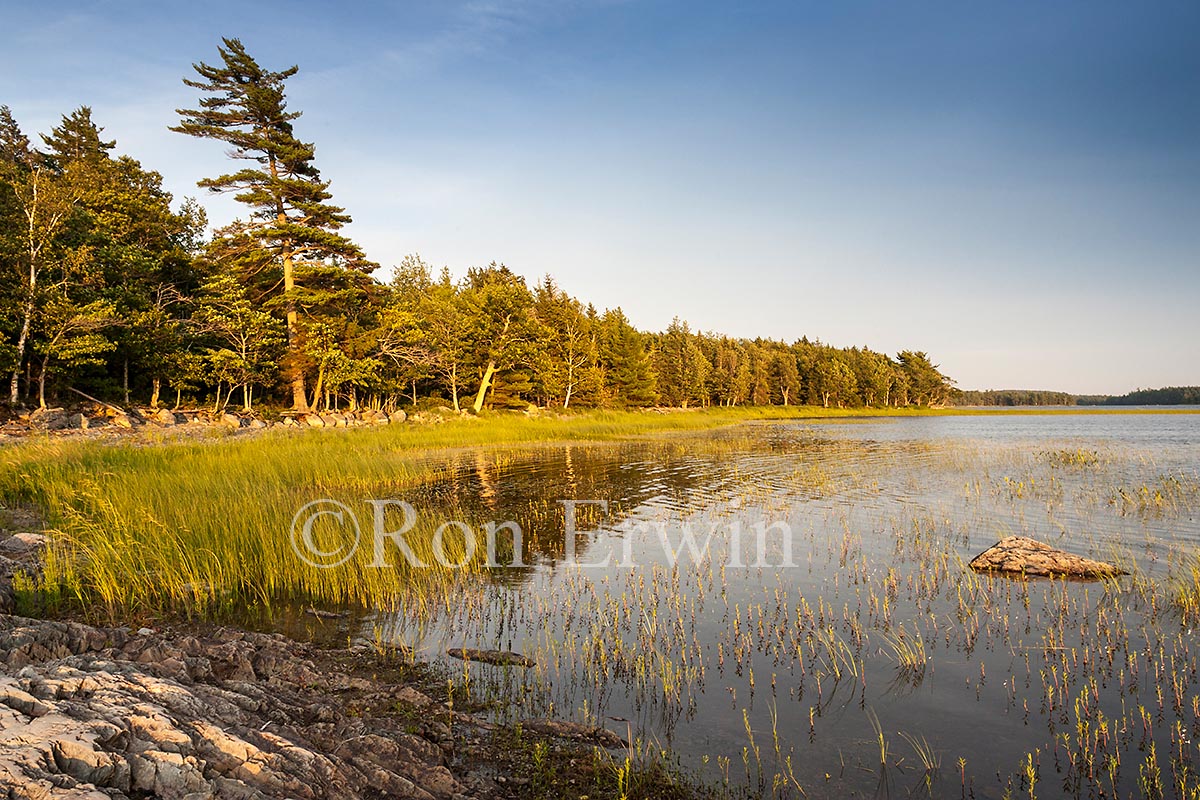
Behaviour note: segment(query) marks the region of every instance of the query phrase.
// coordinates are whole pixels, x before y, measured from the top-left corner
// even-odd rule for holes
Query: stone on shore
[[[173,426],[177,424],[177,420],[175,415],[171,410],[163,408],[158,411],[150,418],[155,422],[161,425],[168,426]]]
[[[31,413],[29,420],[33,428],[44,430],[62,430],[70,427],[70,416],[63,408],[40,408]]]
[[[1115,565],[1078,556],[1027,537],[1011,536],[1003,539],[974,558],[967,566],[978,572],[995,572],[1050,577],[1102,578],[1125,574],[1125,571]]]

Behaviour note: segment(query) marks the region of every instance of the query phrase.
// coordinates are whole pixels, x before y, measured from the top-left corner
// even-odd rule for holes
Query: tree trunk
[[[251,389],[251,384],[248,382],[242,385],[243,393],[243,410],[248,412],[252,410]]]
[[[293,400],[293,409],[297,411],[308,411],[308,406],[303,371],[300,366],[300,359],[298,335],[298,315],[291,297],[295,287],[294,266],[292,253],[289,248],[284,254],[283,262],[284,276],[284,289],[288,299],[286,305],[286,320],[288,359]],[[285,214],[279,213],[279,223],[283,225],[286,221]],[[319,392],[313,396],[320,396]]]
[[[319,369],[313,397],[312,410],[317,412],[324,387],[324,366]],[[326,402],[326,411],[328,411],[328,405]]]
[[[496,370],[494,361],[489,361],[483,377],[475,400],[473,406],[475,413],[479,413],[482,409],[485,400],[486,394],[492,383]]]
[[[411,397],[413,406],[415,407],[417,402],[417,383],[416,379],[412,379],[412,393]]]
[[[161,386],[161,378],[157,376],[152,378],[152,394],[150,403],[152,408],[157,409],[159,402]]]
[[[460,412],[461,410],[459,400],[457,382],[457,365],[456,363],[451,366],[450,382],[452,393],[453,407],[456,412]]]
[[[49,355],[43,360],[38,380],[38,390],[39,408],[46,409],[45,394],[45,383],[49,360]]]
[[[20,373],[28,340],[33,309],[32,288],[31,295],[24,307],[22,326],[18,339],[16,351],[16,362],[11,376],[10,391],[10,403],[15,407],[19,402],[19,383]],[[31,284],[36,282],[36,272],[31,266]]]
[[[128,358],[125,358],[123,362],[123,384],[124,402],[125,406],[130,406],[129,374],[129,367]]]

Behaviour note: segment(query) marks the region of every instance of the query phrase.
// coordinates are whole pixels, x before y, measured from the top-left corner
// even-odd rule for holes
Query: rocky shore
[[[554,720],[530,720],[504,728],[438,697],[439,683],[426,668],[397,653],[364,644],[352,648],[326,649],[278,635],[195,625],[161,629],[94,626],[71,620],[45,620],[13,615],[12,572],[36,568],[41,534],[0,532],[0,793],[6,800],[89,800],[155,797],[176,800],[285,798],[343,800],[362,798],[513,798],[530,796],[534,777],[524,756],[534,747],[553,757],[543,766],[544,780],[587,794],[593,784],[602,788],[606,777],[596,769],[598,748],[622,748],[623,739],[609,731]]]
[[[122,407],[95,402],[71,408],[45,408],[15,415],[0,421],[0,437],[18,438],[38,433],[52,433],[60,435],[120,435],[137,431],[171,430],[180,433],[208,430],[227,431],[252,431],[270,428],[338,428],[441,421],[448,416],[459,416],[449,409],[435,409],[424,414],[409,415],[403,410],[358,409],[350,411],[288,414],[267,418],[251,412],[214,411],[210,410]]]
[[[305,646],[278,636],[221,629],[208,636],[168,635],[5,616],[0,617],[0,781],[11,799],[133,797],[250,799],[267,797],[330,798],[400,797],[425,799],[493,796],[497,785],[489,776],[454,770],[457,741],[466,747],[487,737],[489,724],[451,711],[410,685],[359,677],[316,663]],[[363,713],[385,707],[389,713]]]

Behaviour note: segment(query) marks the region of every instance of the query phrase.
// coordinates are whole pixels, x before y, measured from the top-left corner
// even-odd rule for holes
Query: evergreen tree
[[[48,149],[47,154],[52,162],[58,165],[61,169],[71,162],[94,161],[109,159],[116,144],[115,140],[105,141],[99,137],[103,129],[93,122],[91,107],[81,106],[69,115],[64,116],[60,125],[52,129],[51,133],[42,135],[43,141]]]
[[[604,394],[611,405],[628,407],[646,407],[656,403],[655,378],[643,336],[630,323],[621,309],[617,308],[606,312],[601,319],[601,332],[598,358],[606,390]]]
[[[711,363],[697,343],[698,336],[692,333],[687,323],[675,318],[665,332],[659,336],[655,351],[655,371],[658,378],[658,393],[662,400],[672,406],[687,407],[693,404],[704,404],[711,398],[705,390],[712,367]]]
[[[231,157],[251,164],[232,173],[200,181],[200,185],[216,192],[235,191],[235,198],[251,208],[251,221],[244,227],[267,246],[282,272],[282,307],[286,321],[288,348],[286,367],[295,409],[307,409],[304,355],[299,311],[320,300],[322,279],[340,271],[368,272],[373,268],[357,245],[337,232],[351,220],[344,210],[330,203],[329,184],[314,165],[315,147],[296,137],[292,123],[301,113],[287,111],[284,83],[299,70],[295,66],[276,72],[263,69],[247,52],[240,40],[226,38],[218,49],[223,64],[216,66],[201,63],[193,65],[201,80],[184,79],[184,83],[204,93],[197,110],[179,110],[182,122],[170,130],[202,138],[212,138],[232,145]]]
[[[6,163],[16,166],[27,166],[31,155],[29,139],[24,135],[7,105],[0,105],[0,162]]]

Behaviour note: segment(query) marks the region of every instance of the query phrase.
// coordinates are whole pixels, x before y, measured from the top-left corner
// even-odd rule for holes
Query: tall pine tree
[[[182,122],[170,130],[198,137],[217,139],[231,145],[231,157],[251,163],[234,172],[198,183],[214,192],[234,191],[236,199],[251,208],[251,220],[245,227],[271,250],[282,271],[282,306],[286,319],[288,354],[284,364],[297,411],[307,409],[300,309],[314,299],[315,286],[303,286],[306,276],[312,284],[328,278],[332,270],[368,272],[376,266],[366,261],[360,248],[337,231],[351,220],[344,210],[331,204],[329,186],[314,165],[315,146],[295,137],[292,123],[301,113],[288,111],[283,85],[299,70],[296,66],[276,72],[263,69],[246,51],[240,40],[226,38],[218,49],[223,65],[193,64],[201,80],[184,79],[184,83],[204,93],[197,110],[178,110]]]

